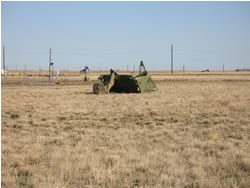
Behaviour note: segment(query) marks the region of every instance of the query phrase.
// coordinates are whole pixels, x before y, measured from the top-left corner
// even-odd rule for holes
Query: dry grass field
[[[229,72],[221,73],[178,73],[174,75],[162,72],[153,72],[152,76],[160,92],[140,94],[119,94],[97,95],[92,94],[92,85],[100,73],[90,73],[91,82],[86,83],[78,76],[60,79],[60,84],[46,85],[46,79],[33,77],[28,78],[18,75],[2,77],[1,152],[1,187],[6,188],[24,187],[29,188],[36,187],[43,188],[66,187],[70,188],[77,187],[178,187],[182,188],[231,187],[250,187],[250,74]]]

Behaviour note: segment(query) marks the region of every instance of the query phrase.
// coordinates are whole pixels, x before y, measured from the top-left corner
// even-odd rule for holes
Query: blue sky
[[[216,70],[222,70],[223,63],[226,69],[233,70],[237,68],[250,68],[250,2],[1,2],[1,16],[2,46],[5,45],[6,51],[6,63],[9,69],[24,69],[25,64],[30,69],[48,69],[49,48],[52,48],[52,56],[55,69],[73,69],[77,70],[86,65],[91,69],[112,69],[127,70],[127,64],[132,71],[133,64],[138,67],[141,59],[149,70],[170,70],[170,45],[174,44],[174,70],[181,70],[184,64],[187,70],[201,70],[205,69]]]

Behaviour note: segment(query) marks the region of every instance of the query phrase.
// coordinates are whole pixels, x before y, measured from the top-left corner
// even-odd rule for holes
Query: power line
[[[48,80],[49,78],[49,84],[51,80],[50,78],[51,74],[51,72],[50,74],[51,68],[51,49],[50,47],[49,56],[49,75]]]
[[[173,45],[171,45],[171,74],[173,74]]]
[[[5,46],[3,46],[3,70],[5,70]]]

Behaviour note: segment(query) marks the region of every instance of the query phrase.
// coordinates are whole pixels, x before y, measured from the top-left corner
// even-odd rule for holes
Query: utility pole
[[[49,81],[49,85],[51,82],[51,77],[50,79],[51,75],[51,49],[50,47],[49,56],[49,75],[48,77]]]
[[[135,63],[133,66],[133,72],[135,72]]]
[[[3,69],[5,72],[5,47],[3,45]]]
[[[27,65],[25,63],[24,70],[24,75],[26,75],[27,67]]]
[[[171,45],[171,74],[173,74],[173,45]]]

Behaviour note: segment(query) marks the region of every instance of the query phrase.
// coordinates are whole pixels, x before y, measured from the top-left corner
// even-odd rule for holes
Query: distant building
[[[7,71],[3,69],[1,69],[1,75],[6,75],[7,73]]]

